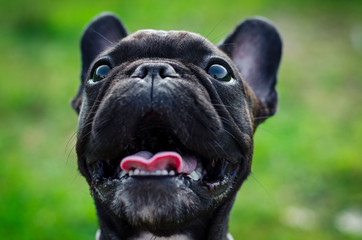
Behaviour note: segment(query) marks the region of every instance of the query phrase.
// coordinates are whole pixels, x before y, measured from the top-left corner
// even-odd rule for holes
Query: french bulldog
[[[89,184],[96,208],[100,227],[97,238],[102,240],[133,239],[225,240],[232,238],[228,233],[228,220],[237,192],[250,173],[253,153],[253,135],[258,125],[277,111],[277,93],[275,88],[282,49],[282,42],[278,31],[267,19],[253,18],[245,20],[219,44],[215,46],[199,34],[183,31],[140,30],[130,35],[118,18],[114,14],[106,13],[97,17],[88,25],[81,39],[81,55],[82,61],[81,84],[78,92],[71,105],[79,115],[79,126],[76,147],[79,170]]]

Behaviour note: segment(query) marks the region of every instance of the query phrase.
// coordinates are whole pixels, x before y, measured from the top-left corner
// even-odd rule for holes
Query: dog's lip
[[[96,186],[104,184],[110,181],[114,181],[120,184],[134,178],[144,179],[146,182],[148,178],[158,178],[161,182],[165,179],[179,179],[187,185],[184,186],[206,186],[210,190],[223,189],[233,177],[233,172],[237,168],[236,163],[238,162],[235,157],[226,156],[226,152],[216,154],[215,151],[203,151],[195,146],[195,142],[183,141],[179,134],[175,133],[169,125],[165,124],[155,124],[149,120],[139,125],[133,139],[126,144],[121,144],[117,147],[118,151],[107,157],[94,155],[87,161],[92,179],[92,185]],[[155,160],[157,161],[149,164],[148,161]],[[159,163],[162,167],[156,167]],[[163,159],[168,156],[170,159]],[[155,120],[155,116],[150,120]],[[128,167],[129,162],[132,162]]]
[[[176,186],[182,188],[188,188],[201,194],[216,194],[216,199],[224,197],[230,189],[231,184],[239,171],[239,166],[236,166],[228,162],[222,171],[224,173],[218,179],[209,180],[206,171],[199,160],[196,168],[191,174],[170,174],[170,173],[163,175],[156,172],[152,173],[143,173],[135,174],[134,169],[127,173],[119,168],[118,177],[116,178],[93,179],[91,186],[91,191],[96,194],[104,201],[107,197],[110,194],[121,185],[127,185],[131,183],[134,184],[134,179],[137,179],[138,184],[144,181],[149,181],[150,179],[157,180],[153,183],[157,184],[158,181],[172,183],[176,183]]]
[[[93,164],[89,165],[91,173],[93,177],[93,184],[97,185],[112,180],[124,180],[130,177],[140,177],[144,178],[153,177],[162,178],[166,177],[177,178],[181,178],[188,181],[201,183],[209,188],[209,190],[213,190],[227,184],[232,176],[236,167],[231,160],[219,158],[206,159],[199,156],[190,156],[186,157],[179,153],[171,151],[165,151],[154,154],[146,151],[141,151],[142,154],[148,155],[148,159],[152,158],[156,159],[160,157],[161,161],[161,167],[150,170],[146,168],[135,166],[133,162],[127,166],[127,159],[131,156],[132,158],[137,157],[139,153],[129,155],[129,156],[117,158],[123,160],[115,160],[119,164],[111,163],[115,161],[97,161]],[[173,163],[168,160],[162,164],[162,157],[170,156],[174,157],[178,156],[176,161],[182,161],[184,166],[179,166],[180,163]],[[136,164],[140,162],[139,160],[135,160]],[[125,166],[122,167],[122,162]]]

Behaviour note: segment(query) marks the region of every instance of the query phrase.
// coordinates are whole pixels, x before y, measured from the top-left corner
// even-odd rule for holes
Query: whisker
[[[216,29],[221,23],[225,21],[225,19],[221,19],[220,21],[216,23],[209,33],[205,35],[205,39],[206,38],[208,39],[212,42],[216,39],[209,39],[209,37]],[[223,35],[220,34],[220,35],[216,37],[218,38]]]
[[[97,31],[94,29],[92,29],[92,31],[105,40],[109,43],[113,45],[115,44],[115,43],[111,41],[102,34]]]
[[[254,119],[258,119],[256,120],[261,119],[266,119],[274,115],[268,115],[266,116],[255,117]]]
[[[252,173],[251,171],[250,176],[263,190],[269,195],[271,195],[269,190],[260,182],[253,172]]]

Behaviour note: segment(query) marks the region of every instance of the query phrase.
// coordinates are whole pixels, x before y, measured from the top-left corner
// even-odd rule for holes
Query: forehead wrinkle
[[[169,31],[141,30],[121,40],[109,53],[114,59],[118,59],[121,62],[143,58],[170,58],[188,61],[202,61],[204,57],[212,53],[212,48],[215,48],[209,41],[197,34],[183,31]]]

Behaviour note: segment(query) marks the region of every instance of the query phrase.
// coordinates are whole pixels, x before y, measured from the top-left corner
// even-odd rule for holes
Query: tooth
[[[162,173],[160,174],[164,175],[168,175],[168,171],[166,170],[162,170]]]
[[[174,174],[175,176],[175,171],[173,170],[172,169],[169,173],[169,175],[173,176]]]
[[[139,175],[140,171],[139,169],[135,169],[134,171],[134,175]]]
[[[144,170],[140,170],[139,173],[139,175],[146,175],[146,172]]]
[[[155,175],[161,175],[162,173],[162,171],[161,170],[157,170],[155,173]]]
[[[132,176],[134,172],[132,171],[134,170],[130,170],[129,172],[129,176]]]
[[[196,180],[197,180],[197,176],[196,176],[195,172],[193,172],[188,175],[191,179]]]
[[[124,177],[127,173],[125,171],[121,171],[119,175],[119,179],[120,178]]]
[[[195,180],[199,180],[201,178],[201,174],[199,172],[195,171],[194,171],[188,175],[191,179]]]

